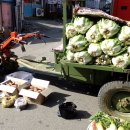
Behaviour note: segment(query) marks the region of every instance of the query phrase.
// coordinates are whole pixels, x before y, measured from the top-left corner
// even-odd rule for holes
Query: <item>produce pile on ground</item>
[[[46,89],[44,88],[41,89],[34,86],[30,85],[27,89],[31,91],[40,93],[44,91]]]
[[[130,122],[127,121],[122,119],[116,118],[102,112],[99,112],[97,113],[91,117],[92,122],[89,124],[91,125],[89,125],[87,130],[130,130]]]
[[[113,66],[124,69],[124,68],[128,68],[130,64],[130,27],[124,24],[122,24],[106,18],[98,18],[100,19],[83,16],[75,16],[72,22],[66,24],[66,35],[68,43],[66,49],[66,57],[67,61],[68,61],[81,64],[91,64]]]

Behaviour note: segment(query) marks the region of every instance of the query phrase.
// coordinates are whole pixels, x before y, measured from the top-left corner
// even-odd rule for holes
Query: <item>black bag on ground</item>
[[[77,112],[76,109],[77,106],[72,102],[67,102],[65,103],[61,103],[63,104],[59,105],[59,114],[61,115],[58,115],[66,119],[71,119],[75,118]]]

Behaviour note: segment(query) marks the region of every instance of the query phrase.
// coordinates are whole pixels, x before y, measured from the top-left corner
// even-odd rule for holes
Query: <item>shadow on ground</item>
[[[43,72],[42,74],[40,71],[37,71],[36,73],[36,71],[32,69],[28,69],[25,67],[21,67],[20,70],[22,71],[26,71],[32,73],[35,78],[43,79],[46,80],[50,81],[50,84],[60,88],[61,89],[68,91],[70,91],[83,94],[88,95],[94,96],[97,97],[98,95],[99,90],[101,86],[96,86],[88,84],[84,82],[80,82],[68,80],[62,79],[64,78],[59,78],[58,76],[51,74],[50,75]],[[60,96],[61,97],[61,103],[63,99],[64,101],[66,99],[64,99],[66,96],[70,96],[71,95],[66,95],[59,93],[60,94],[53,93],[50,98],[52,98],[52,100],[55,95],[59,95],[59,97],[57,97],[58,100]],[[2,75],[0,80],[2,81],[3,79]],[[59,103],[56,103],[58,101],[52,101],[54,102],[57,104]]]
[[[69,120],[77,120],[81,121],[81,119],[87,119],[91,117],[92,115],[86,111],[80,110],[76,110],[76,114],[75,117],[74,117],[71,119],[66,119]],[[57,115],[61,118],[63,118],[59,115],[61,114]]]
[[[46,80],[50,81],[50,84],[60,88],[61,89],[68,91],[70,91],[83,94],[88,95],[94,96],[97,97],[98,95],[99,90],[101,86],[99,86],[88,84],[84,82],[81,82],[69,80],[65,80],[65,79],[60,77],[60,78],[54,74],[55,75],[51,74],[49,75],[48,73],[47,75],[45,71],[45,73],[37,70],[38,71],[32,70],[34,69],[29,69],[25,67],[21,67],[20,70],[24,71],[31,72],[35,78],[43,79]]]
[[[91,117],[91,114],[86,111],[81,110],[77,110],[77,114],[76,119],[87,119]]]
[[[69,95],[57,92],[53,92],[46,98],[48,99],[44,102],[44,106],[51,107],[58,105],[59,105],[67,100],[66,99],[65,97],[71,96]]]
[[[35,104],[28,104],[26,111],[27,110],[32,110],[37,109],[37,105]]]
[[[84,94],[93,96],[97,96],[100,88],[99,86],[94,86],[87,84],[83,82],[75,82],[62,79],[56,78],[58,77],[49,76],[41,74],[35,74],[34,77],[46,80],[49,80],[51,85],[55,85],[55,86],[67,91],[70,91]]]

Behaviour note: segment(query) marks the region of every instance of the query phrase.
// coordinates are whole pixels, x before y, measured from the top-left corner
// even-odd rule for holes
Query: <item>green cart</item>
[[[87,65],[76,63],[72,63],[67,61],[64,57],[65,49],[67,45],[67,39],[65,35],[65,26],[68,20],[67,19],[67,12],[66,10],[67,2],[68,1],[64,0],[63,7],[64,30],[63,39],[63,52],[61,51],[55,51],[55,68],[61,72],[67,80],[80,81],[87,82],[85,83],[92,84],[95,88],[98,84],[98,86],[101,86],[98,96],[99,106],[101,110],[111,115],[130,120],[130,84],[129,79],[130,69],[123,69],[112,66],[91,65]],[[82,0],[80,0],[81,7],[83,4],[84,6],[84,1]],[[77,14],[74,15],[82,15],[77,13]],[[83,12],[81,10],[82,14],[83,16]]]

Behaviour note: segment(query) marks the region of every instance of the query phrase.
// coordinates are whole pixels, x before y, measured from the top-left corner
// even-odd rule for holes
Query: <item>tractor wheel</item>
[[[114,82],[105,83],[107,84],[103,85],[99,91],[98,96],[98,101],[100,110],[110,115],[124,119],[129,120],[130,120],[130,82],[116,81],[112,81]]]

